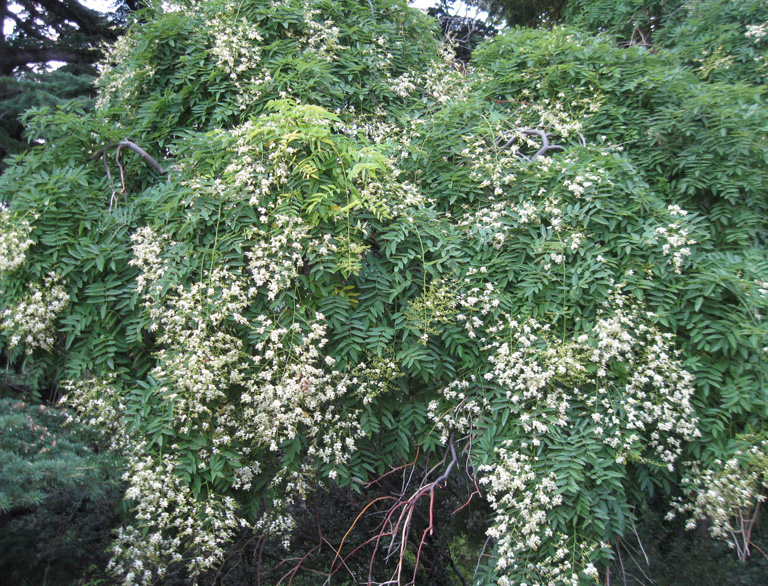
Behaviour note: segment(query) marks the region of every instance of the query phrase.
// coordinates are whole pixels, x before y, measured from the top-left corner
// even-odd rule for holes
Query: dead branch
[[[365,484],[365,488],[368,488],[373,485],[380,483],[383,479],[399,470],[409,467],[413,468],[418,460],[420,450],[420,446],[417,446],[416,456],[413,462],[407,463],[392,469],[388,472],[375,479],[372,481]]]
[[[547,133],[541,130],[529,128],[516,129],[517,134],[521,134],[527,137],[531,137],[536,136],[541,139],[542,145],[536,153],[531,156],[527,156],[517,152],[517,156],[527,161],[532,161],[540,157],[553,150],[564,150],[563,146],[556,144],[550,144],[549,137]],[[498,143],[501,148],[510,148],[517,140],[519,136],[516,135],[504,142],[504,136],[500,137]]]
[[[124,194],[126,193],[125,176],[123,167],[120,161],[120,152],[123,145],[119,145],[116,150],[115,159],[117,165],[120,171],[121,183],[121,193]]]
[[[390,542],[387,548],[387,559],[397,552],[398,559],[397,566],[391,583],[401,585],[402,573],[412,520],[417,505],[423,496],[429,495],[429,506],[428,525],[422,534],[417,548],[413,579],[408,584],[415,584],[415,574],[418,568],[421,555],[427,536],[434,533],[434,512],[435,490],[438,486],[447,480],[458,461],[453,434],[448,440],[448,449],[441,463],[432,468],[425,476],[423,482],[444,462],[450,452],[451,459],[443,473],[433,481],[423,484],[406,500],[399,499],[386,516],[376,540],[369,569],[369,585],[371,581],[373,564],[382,537],[390,537]],[[395,521],[395,515],[399,510],[399,514]]]
[[[631,38],[627,45],[632,46],[639,45],[645,47],[649,47],[652,45],[648,40],[643,32],[637,25],[633,30]],[[636,39],[639,35],[640,40]]]
[[[216,585],[224,568],[230,559],[236,554],[241,553],[246,550],[246,549],[250,543],[257,539],[261,541],[261,548],[263,548],[263,542],[267,539],[259,534],[255,534],[247,540],[242,547],[230,551],[219,566],[211,584]]]
[[[379,497],[368,503],[358,515],[343,537],[331,565],[331,573],[335,573],[334,566],[339,557],[345,541],[357,523],[361,518],[369,507],[381,500],[395,499],[397,497],[384,496],[383,497]],[[341,560],[345,563],[350,554]],[[362,547],[362,544],[352,552],[353,553]],[[364,545],[373,540],[373,538],[364,543]]]
[[[124,140],[105,146],[94,154],[89,160],[93,161],[101,157],[103,153],[112,148],[117,148],[119,153],[120,148],[124,147],[132,150],[142,157],[143,160],[157,172],[162,175],[168,173],[168,170],[164,170],[160,164],[150,155],[143,149],[128,139],[124,139]]]
[[[110,203],[109,210],[111,212],[114,205],[116,205],[118,198],[115,190],[113,185],[112,178],[110,170],[105,151],[102,154],[105,169],[109,185],[112,191],[110,199]]]
[[[447,557],[450,566],[453,571],[456,575],[463,586],[468,586],[468,585],[464,577],[461,573],[459,569],[451,556],[449,551],[446,551],[445,554]]]

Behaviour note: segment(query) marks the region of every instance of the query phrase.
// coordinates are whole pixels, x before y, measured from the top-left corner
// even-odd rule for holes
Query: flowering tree
[[[766,329],[765,184],[768,149],[757,133],[768,122],[759,87],[706,83],[662,53],[653,55],[566,29],[506,33],[478,50],[472,71],[458,72],[440,51],[431,22],[397,0],[289,0],[233,4],[215,0],[154,10],[119,43],[103,68],[96,111],[65,109],[30,113],[29,126],[45,146],[18,157],[1,179],[2,342],[8,359],[40,382],[67,381],[67,402],[127,460],[124,479],[133,521],[119,530],[111,568],[128,583],[153,583],[176,563],[195,576],[221,563],[228,543],[243,530],[292,545],[296,507],[324,483],[360,493],[360,518],[377,511],[381,525],[356,548],[339,539],[326,576],[345,571],[362,583],[416,583],[447,481],[462,476],[466,500],[483,497],[488,543],[474,574],[478,583],[594,584],[642,499],[691,479],[736,454],[738,433],[762,437],[765,420]],[[374,496],[376,483],[395,473],[404,479],[399,493]],[[357,570],[350,560],[363,549],[390,562]],[[690,511],[705,511],[692,488]]]

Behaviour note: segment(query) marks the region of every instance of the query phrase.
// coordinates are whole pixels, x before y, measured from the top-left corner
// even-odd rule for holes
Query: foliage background
[[[730,521],[754,509],[764,476],[766,304],[764,51],[766,18],[761,3],[722,7],[715,1],[670,7],[625,3],[598,36],[595,6],[570,3],[543,23],[564,19],[580,28],[511,29],[475,50],[470,71],[440,52],[435,23],[398,2],[288,1],[268,4],[209,2],[149,9],[112,50],[100,80],[95,109],[76,103],[27,113],[28,136],[44,145],[16,157],[1,179],[2,351],[31,394],[63,385],[80,422],[102,433],[89,447],[122,457],[125,507],[108,570],[127,583],[210,581],[261,571],[264,555],[273,561],[271,579],[300,570],[385,580],[394,572],[424,584],[601,581],[642,520],[645,503],[707,519],[733,541]],[[708,506],[738,484],[742,498],[721,515]],[[330,518],[317,498],[349,508],[349,518]],[[389,530],[395,535],[388,564],[377,543]],[[106,498],[68,496],[65,485],[57,493],[98,509]],[[87,457],[72,443],[62,458]],[[14,489],[10,472],[2,490]]]

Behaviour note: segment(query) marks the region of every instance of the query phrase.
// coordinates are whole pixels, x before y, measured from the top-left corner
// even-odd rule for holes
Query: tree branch
[[[22,19],[12,11],[6,10],[4,15],[14,21],[16,27],[17,27],[31,38],[34,38],[42,41],[43,40],[50,42],[50,38],[46,37],[41,30],[37,30],[31,27]]]
[[[100,58],[100,54],[96,51],[80,52],[67,48],[47,47],[49,48],[28,49],[0,48],[0,71],[6,71],[18,66],[34,63],[42,63],[52,61],[60,61],[68,63],[77,63],[92,64],[97,62]]]
[[[397,565],[393,578],[389,583],[400,585],[413,514],[420,499],[428,495],[429,499],[427,527],[422,533],[416,552],[416,561],[414,571],[414,578],[419,566],[420,556],[428,535],[432,535],[434,531],[434,517],[435,489],[441,484],[447,480],[458,461],[453,434],[448,439],[448,448],[442,461],[426,473],[421,485],[407,500],[403,500],[403,495],[406,494],[407,484],[401,496],[396,498],[397,501],[387,514],[379,532],[375,539],[375,544],[369,567],[369,583],[371,579],[373,568],[373,563],[377,553],[381,539],[386,536],[390,538],[385,559],[397,554]],[[431,473],[444,463],[450,452],[451,459],[442,474],[432,482],[426,482]],[[395,521],[395,513],[399,510],[399,517]],[[413,579],[409,585],[414,583]]]
[[[97,11],[88,8],[75,0],[34,0],[48,11],[62,20],[73,22],[86,34],[92,36],[99,36],[112,41],[116,40],[118,36],[117,32],[103,15]],[[28,1],[20,0],[20,4],[25,5],[29,3]]]
[[[563,146],[556,144],[550,144],[548,134],[541,130],[529,128],[524,128],[515,130],[525,136],[529,137],[536,136],[540,138],[542,142],[542,146],[536,153],[529,157],[518,152],[518,156],[528,161],[532,161],[553,150],[564,150]],[[517,138],[518,137],[513,137],[500,146],[503,148],[508,148],[514,144]],[[500,144],[504,139],[503,135],[499,140],[497,144]]]
[[[7,0],[0,0],[0,44],[5,43],[5,20],[11,13],[7,8]]]
[[[154,170],[160,174],[167,174],[169,170],[164,170],[156,160],[143,149],[128,139],[117,142],[104,147],[91,156],[89,160],[93,161],[98,159],[106,150],[113,148],[117,148],[119,149],[123,147],[131,149],[142,157],[147,164],[151,166]]]

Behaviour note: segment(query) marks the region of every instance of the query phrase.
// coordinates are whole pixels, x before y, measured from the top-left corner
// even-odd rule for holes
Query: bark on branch
[[[524,128],[520,129],[516,129],[516,132],[527,137],[531,137],[535,136],[541,139],[542,145],[536,153],[530,156],[523,155],[522,153],[518,153],[518,156],[523,159],[528,161],[532,161],[539,157],[540,157],[553,150],[564,150],[563,146],[556,144],[550,144],[549,137],[547,133],[541,130],[529,128]],[[501,148],[510,148],[516,141],[518,136],[514,136],[502,144],[501,143],[505,137],[501,137],[499,141]]]
[[[391,537],[385,560],[397,555],[396,568],[392,583],[401,586],[402,574],[404,568],[405,552],[408,545],[413,516],[419,501],[425,496],[429,496],[428,519],[428,526],[424,530],[418,543],[412,579],[407,585],[414,584],[426,538],[434,533],[434,519],[435,489],[447,480],[458,462],[453,433],[448,439],[448,448],[442,462],[430,470],[422,481],[422,485],[405,501],[400,497],[388,513],[376,538],[374,550],[369,569],[369,582],[370,580],[375,556],[382,538],[386,536]],[[449,453],[451,458],[443,473],[432,482],[426,481],[430,474],[445,462]],[[395,521],[395,513],[399,510],[399,517]]]
[[[142,157],[147,164],[151,166],[154,170],[160,174],[168,174],[168,169],[164,170],[160,164],[155,159],[139,146],[127,139],[117,142],[104,147],[95,153],[90,159],[92,161],[96,160],[102,156],[106,151],[112,148],[117,148],[118,150],[124,147],[132,150]]]

